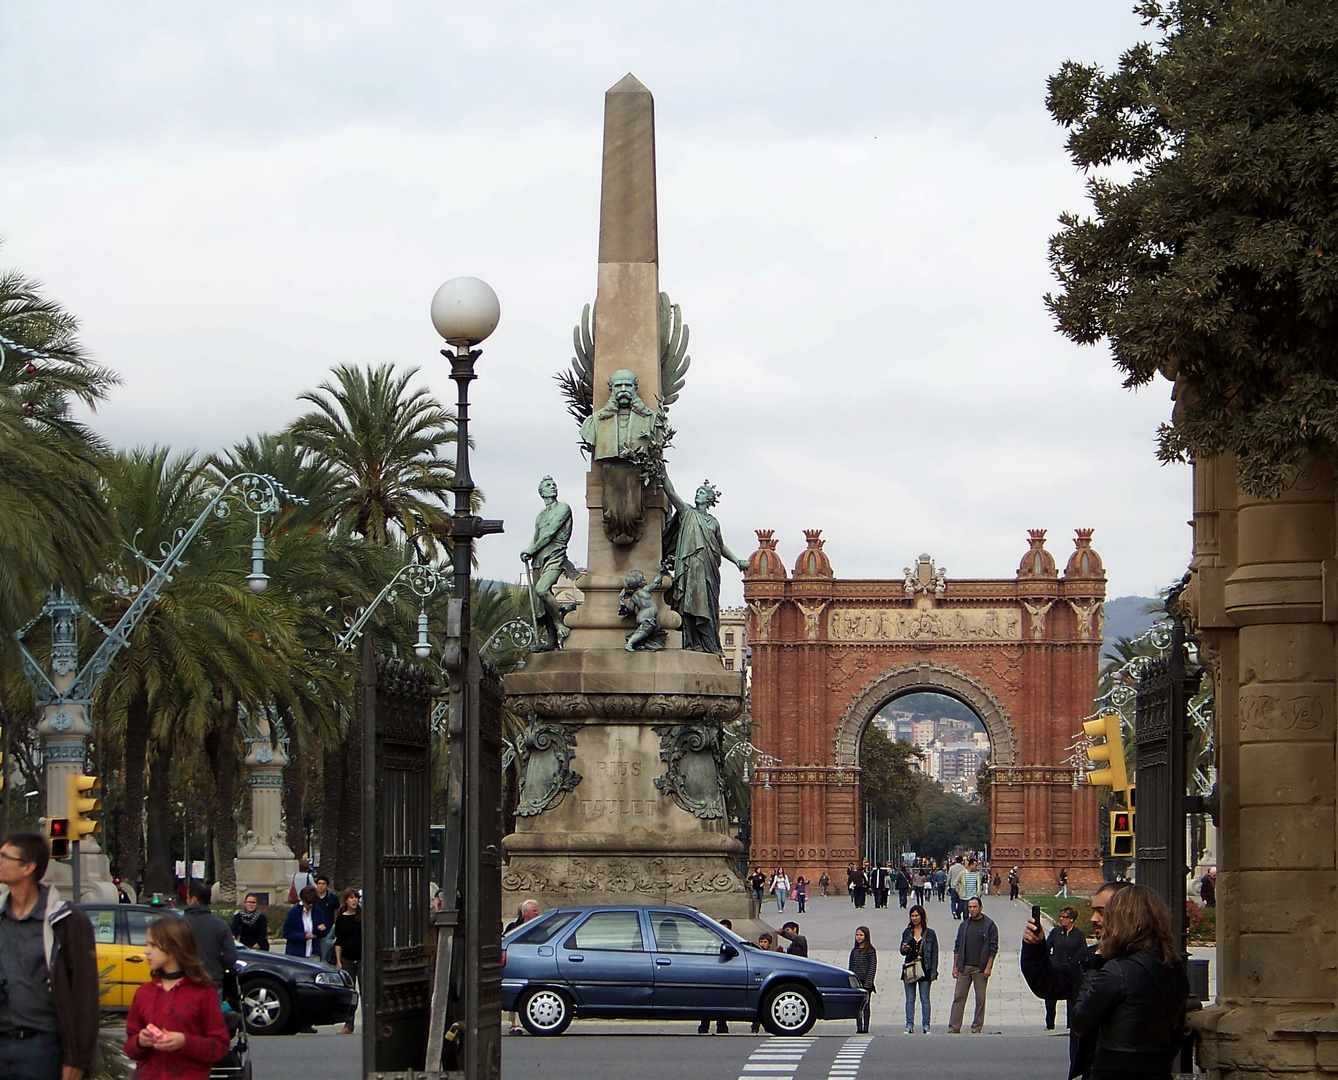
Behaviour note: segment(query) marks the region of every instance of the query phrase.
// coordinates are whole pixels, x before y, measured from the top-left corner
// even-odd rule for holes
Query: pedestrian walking
[[[885,862],[869,871],[869,887],[873,894],[875,909],[885,908],[887,904],[892,874],[889,864]]]
[[[329,875],[319,871],[315,876],[315,885],[317,892],[316,908],[327,926],[333,929],[334,921],[342,908],[339,896],[332,890]],[[331,932],[327,932],[320,940],[319,956],[324,961],[330,964],[333,952],[333,940]]]
[[[778,932],[780,937],[785,939],[792,944],[785,950],[787,954],[808,957],[808,942],[806,936],[802,935],[797,922],[789,921]]]
[[[322,921],[322,914],[314,909],[318,891],[313,885],[301,889],[298,903],[287,913],[281,934],[286,940],[285,955],[313,958],[319,955],[319,939],[329,933],[330,925]]]
[[[748,881],[753,893],[754,899],[760,911],[764,890],[767,883],[765,875],[763,875],[759,868],[754,867]]]
[[[350,887],[341,896],[343,906],[334,920],[332,932],[329,936],[333,942],[332,951],[334,966],[348,972],[355,982],[355,987],[360,991],[360,967],[362,932],[362,912],[360,892]],[[341,1034],[354,1034],[358,1000],[356,996],[351,1003]]]
[[[899,901],[899,906],[904,910],[908,905],[908,898],[911,886],[910,870],[904,863],[897,871],[895,875],[895,887]]]
[[[210,908],[211,890],[204,882],[195,881],[188,890],[185,913],[186,923],[194,934],[200,962],[216,988],[221,992],[225,974],[234,972],[237,958],[236,942],[228,924],[213,914]]]
[[[983,883],[984,877],[980,870],[978,861],[971,857],[966,864],[966,869],[959,879],[958,887],[963,918],[967,917],[966,912],[967,901],[974,897],[983,897],[984,893]]]
[[[315,886],[315,879],[312,874],[309,859],[305,854],[299,857],[297,870],[293,876],[290,887],[290,891],[288,900],[289,904],[296,904],[300,902],[300,896],[302,889]]]
[[[791,884],[789,879],[781,868],[777,868],[770,882],[771,890],[776,899],[778,911],[783,911],[791,889]]]
[[[229,1035],[222,1015],[219,995],[197,952],[196,939],[185,919],[169,915],[146,926],[144,954],[152,979],[137,988],[126,1021],[125,1053],[136,1062],[135,1080],[208,1080],[212,1066],[229,1051]]]
[[[938,901],[941,903],[945,901],[947,886],[947,871],[941,866],[935,870],[934,879]]]
[[[858,909],[864,909],[869,885],[864,869],[859,869],[852,869],[851,895],[854,906]]]
[[[854,933],[854,943],[850,952],[848,968],[867,993],[857,1019],[857,1034],[867,1034],[869,1030],[871,1007],[871,996],[876,992],[877,952],[872,943],[868,926],[858,926]]]
[[[980,896],[972,896],[966,903],[966,916],[958,930],[953,951],[953,974],[955,981],[955,989],[948,1027],[950,1033],[960,1033],[968,994],[974,987],[975,1007],[971,1028],[972,1033],[979,1034],[983,1029],[986,1008],[987,984],[992,973],[999,946],[997,927],[983,912],[983,902]]]
[[[1062,868],[1059,872],[1058,881],[1059,888],[1054,896],[1058,897],[1068,898],[1069,894],[1068,889],[1068,876],[1066,868]]]
[[[504,927],[503,936],[537,917],[541,912],[541,908],[538,902],[532,899],[527,899],[519,905],[516,918]],[[524,1034],[525,1028],[520,1024],[517,1012],[513,1011],[508,1014],[510,1021],[509,1034]]]
[[[803,876],[799,876],[795,879],[793,896],[797,905],[798,913],[803,914],[806,910],[808,883]]]
[[[959,855],[954,860],[946,875],[946,884],[952,907],[952,913],[954,920],[960,920],[963,908],[960,892],[960,881],[966,870],[962,859]]]
[[[916,905],[923,906],[925,897],[926,876],[922,869],[917,869],[912,872],[912,887]]]
[[[1090,919],[1097,944],[1083,949],[1076,959],[1070,955],[1061,962],[1051,956],[1049,944],[1038,922],[1028,919],[1022,938],[1020,964],[1023,976],[1034,995],[1041,998],[1071,999],[1078,996],[1089,973],[1102,963],[1097,950],[1104,932],[1104,915],[1108,901],[1117,892],[1129,887],[1128,882],[1117,881],[1104,884],[1089,898]],[[1069,1039],[1070,1064],[1067,1076],[1088,1078],[1091,1074],[1096,1044],[1095,1033],[1080,1034],[1070,1026]]]
[[[818,880],[819,894],[825,898],[828,894],[828,890],[830,883],[830,876],[824,871]]]
[[[1020,876],[1019,867],[1015,866],[1010,870],[1008,877],[1008,881],[1010,889],[1010,893],[1009,897],[1010,901],[1015,901],[1019,898],[1020,888]]]
[[[1092,1073],[1094,1080],[1171,1080],[1174,1062],[1183,1042],[1188,982],[1170,930],[1170,912],[1164,901],[1146,885],[1132,885],[1112,895],[1105,908],[1105,929],[1096,949],[1105,963],[1088,979],[1071,1015],[1071,1027],[1079,1036],[1096,1034]]]
[[[242,909],[235,914],[231,926],[231,931],[235,940],[244,947],[260,951],[269,951],[267,915],[259,909],[258,898],[255,893],[248,893],[244,898]]]
[[[1076,928],[1078,913],[1075,907],[1066,905],[1060,909],[1058,924],[1047,937],[1051,957],[1055,962],[1066,966],[1070,963],[1076,963],[1086,947],[1086,941],[1081,931]],[[1058,998],[1045,997],[1045,1021],[1047,1030],[1054,1031]],[[1072,1008],[1075,999],[1069,997],[1066,1001],[1066,1027],[1070,1027]]]
[[[1210,908],[1215,907],[1215,885],[1217,874],[1216,869],[1212,868],[1204,874],[1199,883],[1199,891],[1205,907]]]
[[[85,913],[65,902],[53,886],[40,884],[49,866],[50,850],[46,838],[34,832],[12,832],[0,847],[0,975],[5,993],[0,1001],[0,1077],[15,1077],[24,1080],[77,1080],[94,1075],[99,1028],[99,973],[93,927]]]
[[[906,1034],[912,1034],[914,1027],[914,1009],[917,993],[920,999],[922,1034],[931,1034],[931,1017],[930,992],[932,983],[938,977],[938,945],[935,932],[928,926],[926,912],[922,905],[915,905],[910,909],[908,926],[904,929],[900,950],[903,958],[902,977],[906,995],[905,1008]]]

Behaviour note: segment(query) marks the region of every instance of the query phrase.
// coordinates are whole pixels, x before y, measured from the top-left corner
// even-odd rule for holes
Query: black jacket
[[[872,947],[864,949],[853,947],[850,953],[848,968],[856,977],[862,987],[871,992],[876,991],[875,982],[877,970],[877,951]]]
[[[1154,954],[1141,949],[1111,959],[1085,979],[1083,992],[1070,1015],[1070,1027],[1080,1035],[1096,1034],[1092,1070],[1106,1075],[1141,1075],[1156,1071],[1169,1072],[1181,1045],[1189,984],[1181,964],[1166,965]]]
[[[1074,955],[1063,958],[1052,958],[1049,941],[1033,944],[1023,941],[1021,948],[1020,964],[1023,976],[1034,995],[1042,999],[1068,1000],[1077,998],[1081,992],[1087,971],[1097,969],[1103,963],[1093,945]],[[1069,1031],[1070,1055],[1069,1078],[1089,1076],[1091,1070],[1096,1041],[1095,1033],[1080,1034],[1071,1022]]]
[[[1077,961],[1087,947],[1085,936],[1074,926],[1066,934],[1061,927],[1057,926],[1050,931],[1047,940],[1053,961],[1062,965]],[[1081,984],[1076,988],[1081,991]]]
[[[216,987],[221,987],[225,973],[234,971],[237,958],[236,943],[230,926],[212,913],[207,905],[188,905],[184,912],[187,924],[193,931],[197,944],[201,963]]]
[[[796,932],[782,929],[777,934],[792,943],[787,950],[787,954],[808,957],[808,942],[806,936]]]

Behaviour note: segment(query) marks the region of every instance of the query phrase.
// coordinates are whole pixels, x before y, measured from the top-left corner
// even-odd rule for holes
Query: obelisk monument
[[[591,455],[585,495],[590,527],[587,569],[578,582],[584,601],[565,620],[571,631],[564,648],[536,654],[505,682],[508,705],[529,720],[521,751],[521,783],[516,832],[504,840],[509,857],[502,882],[508,895],[535,898],[545,907],[564,903],[677,902],[693,905],[717,917],[748,918],[748,903],[736,862],[742,846],[729,835],[720,752],[720,725],[740,715],[743,689],[741,674],[726,671],[718,654],[682,649],[679,617],[664,600],[662,537],[668,505],[659,450],[667,439],[661,376],[664,345],[659,277],[653,97],[630,73],[606,93],[597,290],[593,329],[593,402],[580,434]],[[655,636],[632,635],[658,615]]]

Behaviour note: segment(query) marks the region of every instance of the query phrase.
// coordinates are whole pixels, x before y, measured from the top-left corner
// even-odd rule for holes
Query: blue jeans
[[[7,1080],[61,1080],[63,1054],[59,1036],[53,1032],[26,1038],[0,1038],[0,1076]]]
[[[931,981],[926,978],[913,983],[909,982],[903,984],[905,989],[905,1023],[908,1028],[914,1028],[914,1006],[918,986],[921,1008],[922,1028],[926,1029],[930,1027],[930,995]]]

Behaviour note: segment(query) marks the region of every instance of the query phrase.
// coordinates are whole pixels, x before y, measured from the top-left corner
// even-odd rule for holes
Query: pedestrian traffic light
[[[48,835],[52,859],[68,859],[70,855],[70,825],[68,817],[47,819]]]
[[[1109,787],[1116,791],[1126,791],[1129,786],[1126,771],[1121,729],[1121,720],[1119,714],[1111,713],[1083,723],[1084,730],[1089,740],[1104,739],[1104,742],[1089,745],[1086,750],[1087,757],[1098,766],[1105,764],[1104,768],[1099,767],[1088,772],[1087,780],[1092,785]]]
[[[1112,857],[1125,858],[1134,856],[1134,809],[1110,811],[1110,851]]]
[[[100,781],[99,777],[77,774],[73,774],[67,777],[68,790],[67,811],[69,815],[69,834],[71,841],[80,841],[87,835],[100,831],[101,823],[86,816],[90,813],[99,811],[101,807],[99,796],[100,792]]]

